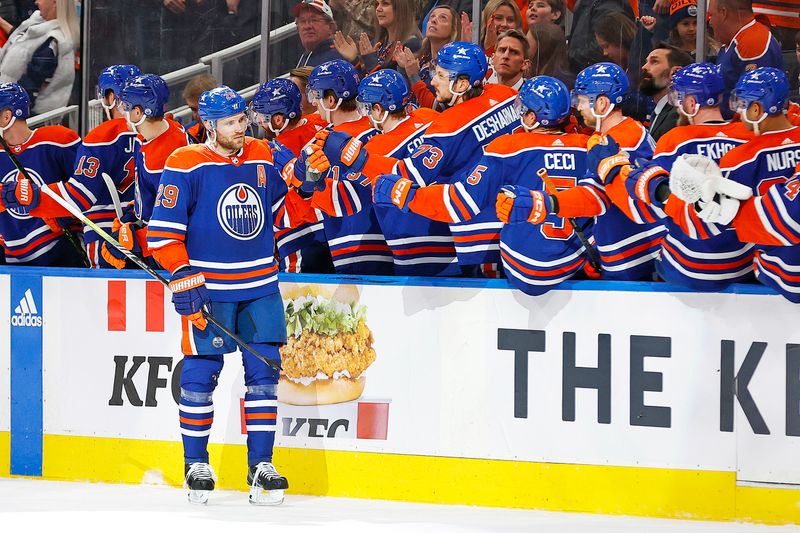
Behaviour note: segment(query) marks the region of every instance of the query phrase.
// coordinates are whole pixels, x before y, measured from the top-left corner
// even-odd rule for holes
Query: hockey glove
[[[317,191],[322,191],[326,188],[324,176],[325,176],[330,167],[330,163],[321,149],[315,145],[309,145],[303,149],[301,154],[295,163],[295,180],[300,182],[299,189],[306,195],[310,195]]]
[[[25,178],[22,178],[18,181],[12,181],[5,184],[2,190],[2,204],[7,209],[33,209],[39,205],[40,197],[40,189],[36,184]]]
[[[697,204],[701,210],[698,213],[699,218],[708,223],[725,225],[729,225],[738,213],[740,206],[740,200],[723,195],[717,195],[713,201],[709,202],[705,202],[701,201]]]
[[[412,181],[399,175],[389,174],[385,174],[378,177],[373,188],[373,202],[377,205],[385,207],[389,207],[393,206],[404,212],[409,212],[409,204],[414,197],[419,186]]]
[[[507,224],[517,224],[527,222],[538,225],[544,222],[548,214],[558,212],[554,197],[546,193],[529,189],[522,186],[507,185],[501,188],[501,192],[497,194],[496,209],[498,219]]]
[[[123,214],[122,220],[115,219],[112,226],[111,236],[121,244],[126,249],[133,253],[137,253],[141,254],[141,248],[136,235],[137,229],[134,223],[137,219],[133,211]],[[106,262],[118,269],[125,269],[126,256],[114,246],[104,241],[101,248],[101,255]]]
[[[684,154],[676,159],[670,172],[669,186],[671,193],[687,203],[694,203],[700,200],[704,202],[712,202],[717,194],[725,195],[740,200],[745,200],[752,196],[751,188],[724,177],[719,167],[714,160],[707,157],[695,154]]]
[[[610,137],[598,135],[593,135],[589,140],[587,146],[588,150],[587,155],[587,170],[597,175],[602,183],[606,184],[611,182],[625,166],[630,165],[629,159],[626,153],[620,151],[619,145]]]
[[[348,173],[360,173],[366,164],[368,158],[368,154],[361,141],[350,136],[344,133],[326,129],[318,131],[315,137],[315,143],[323,152],[331,166],[340,166],[343,174]]]
[[[207,327],[207,322],[202,313],[204,306],[210,303],[210,299],[203,274],[189,267],[184,267],[174,273],[168,286],[172,292],[172,303],[179,314],[187,317],[198,329],[203,330]]]
[[[630,196],[639,200],[649,205],[653,205],[657,207],[663,207],[665,196],[662,192],[669,180],[669,173],[663,168],[655,164],[651,164],[642,168],[631,168],[625,180],[625,185]]]

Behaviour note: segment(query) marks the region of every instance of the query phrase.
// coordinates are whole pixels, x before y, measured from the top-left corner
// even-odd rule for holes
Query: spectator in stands
[[[498,35],[492,62],[494,69],[492,76],[488,79],[488,83],[497,83],[511,87],[518,91],[526,79],[523,75],[530,70],[530,45],[525,35],[519,29],[510,29]]]
[[[667,42],[696,58],[697,14],[697,5],[696,0],[672,0],[669,19],[670,29]],[[705,48],[706,58],[715,58],[721,45],[706,32],[706,44]],[[656,24],[655,17],[645,16],[640,19],[648,40],[652,42],[654,28]]]
[[[770,24],[772,32],[785,50],[791,48],[794,38],[795,33],[800,30],[800,3],[796,0],[753,0],[752,5],[755,16],[764,15]]]
[[[396,68],[394,57],[397,47],[407,47],[413,52],[417,52],[421,45],[421,35],[416,25],[415,14],[413,10],[413,0],[376,0],[374,9],[376,21],[375,38],[375,45],[371,43],[366,33],[361,33],[357,44],[352,37],[337,31],[333,42],[341,56],[356,66],[360,70],[362,75],[385,68]]]
[[[29,94],[32,114],[40,114],[67,105],[69,100],[75,78],[75,44],[80,42],[80,32],[74,0],[37,0],[38,10],[12,32],[7,43],[0,51],[0,83],[19,83]]]
[[[294,6],[293,11],[302,47],[305,51],[298,60],[297,67],[308,66],[317,66],[328,61],[342,58],[333,43],[333,36],[336,30],[336,25],[334,21],[332,12],[325,0],[303,0]]]
[[[634,22],[627,16],[624,13],[618,12],[603,15],[597,22],[594,29],[596,41],[604,57],[627,70],[630,49],[636,30]]]
[[[209,74],[200,74],[190,79],[182,93],[182,97],[192,113],[194,122],[188,125],[186,130],[195,143],[204,143],[208,134],[198,113],[198,105],[200,96],[204,92],[220,86],[219,82],[215,78]]]
[[[641,72],[639,88],[641,93],[651,98],[656,106],[650,116],[649,132],[655,141],[677,125],[678,115],[677,109],[668,102],[668,92],[672,77],[679,69],[692,63],[693,59],[689,54],[675,47],[665,43],[661,43],[649,54]]]
[[[800,96],[798,93],[798,89],[800,86],[800,30],[795,35],[796,62],[790,76],[791,91],[790,92],[790,99],[794,102],[800,102]]]
[[[441,7],[451,7],[459,17],[463,28],[465,22],[471,20],[473,5],[473,0],[428,0],[423,2],[423,8],[421,12],[421,21],[420,25],[423,35],[426,35],[428,20],[434,9]]]
[[[481,18],[480,35],[480,42],[489,58],[493,56],[498,36],[505,31],[512,29],[518,29],[522,28],[523,19],[518,6],[513,0],[489,0],[482,12]]]
[[[299,68],[294,68],[289,71],[289,78],[299,89],[301,93],[301,111],[303,116],[307,116],[316,113],[316,107],[308,102],[306,91],[309,77],[314,67],[297,67]]]
[[[552,22],[561,26],[563,23],[565,9],[563,0],[529,0],[526,16],[529,30],[535,24],[546,22]]]
[[[575,77],[569,69],[569,64],[567,54],[566,39],[563,30],[553,22],[540,22],[530,26],[527,37],[530,44],[530,52],[531,64],[529,77],[545,75],[554,77],[565,83],[570,90],[574,85]]]
[[[621,12],[627,15],[633,21],[633,13],[628,0],[603,0],[583,1],[576,3],[573,15],[568,52],[572,72],[579,72],[590,65],[604,61],[604,55],[595,38],[595,28],[601,18],[610,13]]]
[[[395,57],[399,67],[404,71],[412,91],[420,106],[435,108],[439,106],[431,82],[435,69],[434,63],[440,49],[447,44],[461,39],[461,18],[452,7],[446,5],[434,8],[429,15],[425,38],[418,53],[414,54],[410,49],[404,48],[396,52]]]
[[[725,84],[726,90],[720,107],[724,118],[729,119],[734,115],[729,106],[730,93],[743,73],[759,67],[772,67],[783,70],[784,66],[780,45],[767,27],[755,20],[752,4],[752,0],[710,0],[708,10],[708,19],[716,40],[723,44],[717,59]]]

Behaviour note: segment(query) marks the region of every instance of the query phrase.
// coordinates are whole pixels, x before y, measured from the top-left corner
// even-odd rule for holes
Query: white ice
[[[249,533],[253,525],[261,532],[344,531],[348,533],[409,531],[415,533],[441,532],[516,531],[531,533],[678,533],[747,533],[800,531],[800,527],[790,526],[771,527],[761,525],[656,519],[459,506],[416,504],[375,500],[317,497],[287,494],[285,503],[278,507],[255,507],[248,504],[246,492],[214,491],[207,506],[188,505],[184,490],[164,486],[95,484],[0,478],[0,532],[79,531],[158,533],[224,533],[228,532]]]

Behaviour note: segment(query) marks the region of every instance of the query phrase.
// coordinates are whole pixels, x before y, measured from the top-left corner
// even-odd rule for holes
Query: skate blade
[[[271,506],[283,504],[285,490],[281,489],[275,490],[265,490],[259,487],[251,487],[249,498],[249,502],[254,505]]]
[[[208,501],[209,497],[211,491],[207,490],[188,490],[188,500],[191,504],[200,505],[206,505]]]

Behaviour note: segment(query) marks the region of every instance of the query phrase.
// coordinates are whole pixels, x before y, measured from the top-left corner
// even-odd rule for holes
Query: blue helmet
[[[462,76],[466,76],[473,87],[482,84],[488,68],[488,64],[484,50],[478,44],[467,42],[457,41],[448,44],[440,49],[436,59],[436,65],[448,71],[450,75],[450,80],[454,81]]]
[[[245,99],[238,93],[229,87],[224,85],[202,93],[199,99],[198,108],[198,113],[202,121],[209,121],[215,124],[217,120],[246,112],[247,109]]]
[[[373,104],[380,104],[386,112],[394,112],[401,109],[407,105],[410,94],[409,88],[404,78],[397,71],[389,69],[383,69],[366,76],[361,82],[358,87],[358,101],[363,104],[370,106]]]
[[[337,59],[322,64],[313,69],[310,75],[307,87],[308,97],[309,101],[322,99],[325,91],[329,90],[333,91],[336,97],[341,100],[349,100],[355,98],[357,94],[359,82],[359,76],[355,68],[348,62],[343,60]]]
[[[260,86],[254,95],[251,106],[252,112],[264,115],[268,117],[277,114],[283,114],[288,121],[301,115],[301,105],[302,97],[299,89],[294,83],[287,79],[283,78],[277,78],[266,82]]]
[[[730,103],[732,110],[736,111],[748,108],[752,103],[759,102],[767,115],[775,115],[783,112],[787,104],[789,89],[789,83],[786,75],[782,70],[771,67],[760,67],[743,74],[740,78],[731,94]]]
[[[549,76],[537,76],[526,81],[520,88],[519,95],[522,117],[528,111],[534,111],[538,123],[544,126],[549,126],[563,123],[568,119],[571,109],[569,88],[561,81]]]
[[[108,90],[110,90],[114,92],[116,98],[118,98],[125,84],[129,78],[141,75],[140,69],[135,65],[113,65],[104,69],[100,74],[98,78],[97,91],[97,98],[102,100]]]
[[[718,67],[711,63],[694,63],[680,69],[673,75],[669,91],[669,100],[672,105],[679,107],[686,96],[694,96],[697,101],[698,106],[715,106],[720,104],[722,94],[725,90],[723,77]]]
[[[120,100],[124,111],[129,111],[136,107],[141,107],[145,116],[149,118],[160,117],[165,114],[165,108],[170,96],[170,91],[165,81],[159,76],[152,74],[146,74],[130,78],[124,86],[120,95]]]
[[[0,85],[0,111],[10,110],[14,118],[24,119],[30,117],[30,101],[27,92],[19,85],[15,83],[4,83]]]
[[[629,82],[625,71],[618,65],[608,62],[603,62],[585,68],[577,76],[572,93],[572,105],[577,108],[577,96],[587,96],[591,105],[593,105],[597,97],[603,95],[609,98],[612,104],[618,105],[624,100],[629,90]]]

